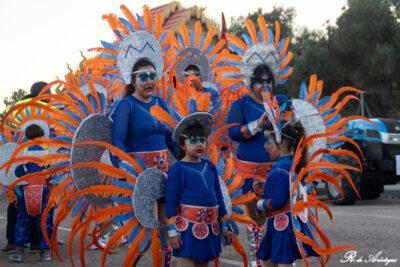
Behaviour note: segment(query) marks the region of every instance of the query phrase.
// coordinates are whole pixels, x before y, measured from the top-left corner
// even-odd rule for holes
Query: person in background
[[[42,213],[46,206],[49,192],[49,186],[48,179],[39,176],[28,180],[27,184],[17,185],[14,189],[17,199],[17,206],[18,214],[15,227],[15,240],[16,248],[14,253],[9,256],[10,261],[18,262],[22,262],[24,257],[24,246],[27,242],[30,230],[31,221],[35,221],[35,226],[34,231],[39,235],[39,241],[40,257],[41,261],[47,261],[51,260],[51,256],[48,244],[46,242],[43,236],[41,225]],[[21,177],[33,173],[39,172],[45,168],[34,163],[29,162],[17,167],[15,172],[17,177]],[[25,137],[30,140],[33,140],[44,136],[44,131],[38,124],[32,124],[26,128]],[[45,154],[46,152],[40,145],[32,145],[26,152],[29,156],[29,153],[35,153],[36,156],[39,152]],[[50,236],[52,235],[53,221],[53,213],[51,212],[46,220],[47,232]]]
[[[6,254],[15,252],[15,227],[18,213],[16,205],[17,203],[13,202],[9,204],[7,210],[7,225],[6,229],[7,245],[0,251]],[[47,86],[47,83],[43,81],[38,81],[33,83],[30,89],[30,93],[21,100],[15,103],[14,105],[19,104],[25,103],[30,101],[39,94],[44,87]],[[31,227],[29,233],[30,237],[29,240],[30,248],[30,252],[34,253],[35,252],[39,252],[39,237],[35,229],[35,223],[32,219],[31,223]],[[6,112],[12,107],[7,105]]]

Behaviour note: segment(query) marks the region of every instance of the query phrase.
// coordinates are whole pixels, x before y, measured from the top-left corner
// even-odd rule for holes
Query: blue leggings
[[[42,218],[42,214],[36,215],[34,216],[28,215],[23,192],[21,194],[17,194],[17,207],[18,211],[17,220],[15,228],[15,242],[16,246],[24,246],[27,242],[29,232],[32,228],[36,231],[39,236],[39,246],[40,250],[50,249],[44,238],[42,231],[41,224]],[[46,226],[48,235],[51,237],[53,229],[53,215],[54,211],[52,210],[49,214],[47,218]],[[49,189],[45,188],[43,193],[42,200],[42,213],[47,204],[47,200],[48,190]],[[35,225],[37,227],[31,227],[31,220]]]

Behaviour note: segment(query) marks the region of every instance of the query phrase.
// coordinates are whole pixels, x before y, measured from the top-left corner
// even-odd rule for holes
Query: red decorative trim
[[[25,186],[23,191],[24,193],[25,203],[28,215],[32,216],[41,214],[42,208],[42,198],[44,185],[29,185]]]
[[[259,179],[254,179],[253,186],[252,185],[254,193],[258,196],[262,197],[264,196],[264,192],[265,180]]]
[[[288,227],[289,223],[289,218],[286,214],[282,214],[277,216],[274,218],[274,226],[277,231],[282,231],[286,229]]]
[[[188,227],[188,222],[184,217],[180,216],[176,216],[174,221],[174,225],[177,230],[181,232],[185,231]]]
[[[199,223],[197,223],[193,225],[192,232],[193,236],[198,239],[201,240],[206,239],[209,234],[209,227],[205,224]]]
[[[220,234],[220,230],[219,223],[217,222],[215,222],[211,224],[211,229],[213,233],[213,234],[218,236]]]

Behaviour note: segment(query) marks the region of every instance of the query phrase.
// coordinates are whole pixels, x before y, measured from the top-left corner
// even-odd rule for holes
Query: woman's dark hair
[[[200,72],[200,69],[197,65],[191,64],[187,66],[186,66],[184,70],[185,72],[192,71],[196,72]]]
[[[261,65],[257,67],[256,67],[253,72],[253,77],[251,78],[251,82],[250,86],[252,89],[256,80],[261,78],[263,74],[267,73],[266,74],[272,79],[272,85],[274,90],[275,86],[275,82],[273,74],[270,68],[266,65]]]
[[[25,137],[30,140],[32,140],[36,138],[42,137],[44,136],[44,132],[42,128],[38,125],[36,124],[32,124],[27,127],[25,131]]]
[[[149,66],[153,67],[155,70],[155,68],[154,64],[150,61],[146,59],[142,59],[135,63],[135,64],[132,69],[132,73],[136,71],[140,68],[144,67]],[[127,85],[126,86],[125,94],[124,98],[128,97],[129,96],[135,92],[135,88],[133,84],[136,78],[136,74],[132,74],[131,81],[131,83]]]
[[[185,152],[182,148],[182,146],[184,146],[186,138],[185,136],[189,137],[192,136],[207,137],[205,130],[203,126],[199,124],[196,124],[188,126],[184,131],[183,131],[181,136],[179,137],[178,144],[178,160],[180,160],[185,157]]]

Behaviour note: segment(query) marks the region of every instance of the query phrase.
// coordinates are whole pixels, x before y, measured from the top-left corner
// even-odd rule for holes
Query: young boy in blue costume
[[[257,201],[257,210],[267,215],[266,229],[266,233],[260,245],[257,257],[264,261],[265,266],[291,266],[296,260],[302,258],[296,242],[290,211],[290,173],[293,162],[293,152],[304,135],[304,129],[300,126],[296,126],[283,122],[283,126],[281,133],[281,142],[277,143],[273,129],[265,131],[265,145],[264,147],[270,156],[271,160],[277,160],[271,169],[268,174],[264,190],[265,194],[264,199]],[[308,256],[320,256],[312,250],[310,246],[302,244]],[[296,172],[299,172],[301,168],[305,166],[306,156],[306,152],[303,150],[303,155],[300,163],[297,167]],[[305,235],[313,239],[313,237],[306,224],[301,227]]]
[[[179,137],[180,160],[173,165],[168,172],[166,195],[166,216],[169,222],[168,240],[170,245],[173,249],[173,256],[178,257],[178,266],[207,266],[209,261],[219,257],[222,249],[221,243],[220,232],[231,242],[233,233],[228,230],[227,219],[227,213],[223,199],[216,167],[209,161],[202,158],[206,151],[207,138],[210,133],[200,124],[194,124],[184,126]],[[212,125],[212,117],[208,114],[210,119]],[[190,117],[196,116],[196,113],[189,116]],[[180,125],[185,125],[185,123],[180,123]]]
[[[49,186],[47,178],[38,177],[29,180],[27,185],[20,185],[15,188],[17,199],[17,204],[18,214],[15,229],[16,252],[9,257],[10,261],[22,262],[24,254],[24,246],[28,237],[31,220],[35,221],[36,225],[35,232],[36,230],[40,237],[39,244],[41,261],[50,261],[51,257],[49,247],[44,238],[41,227],[42,213],[46,206],[49,192]],[[39,172],[45,168],[37,165],[36,163],[28,163],[18,166],[15,172],[17,177],[21,177],[28,174]],[[36,124],[32,124],[26,128],[25,135],[27,139],[32,140],[45,136],[42,128]],[[38,145],[29,146],[27,153],[33,153],[37,155],[41,153],[45,153],[44,149]],[[47,232],[50,237],[52,235],[53,223],[52,214],[51,212],[46,221]]]

